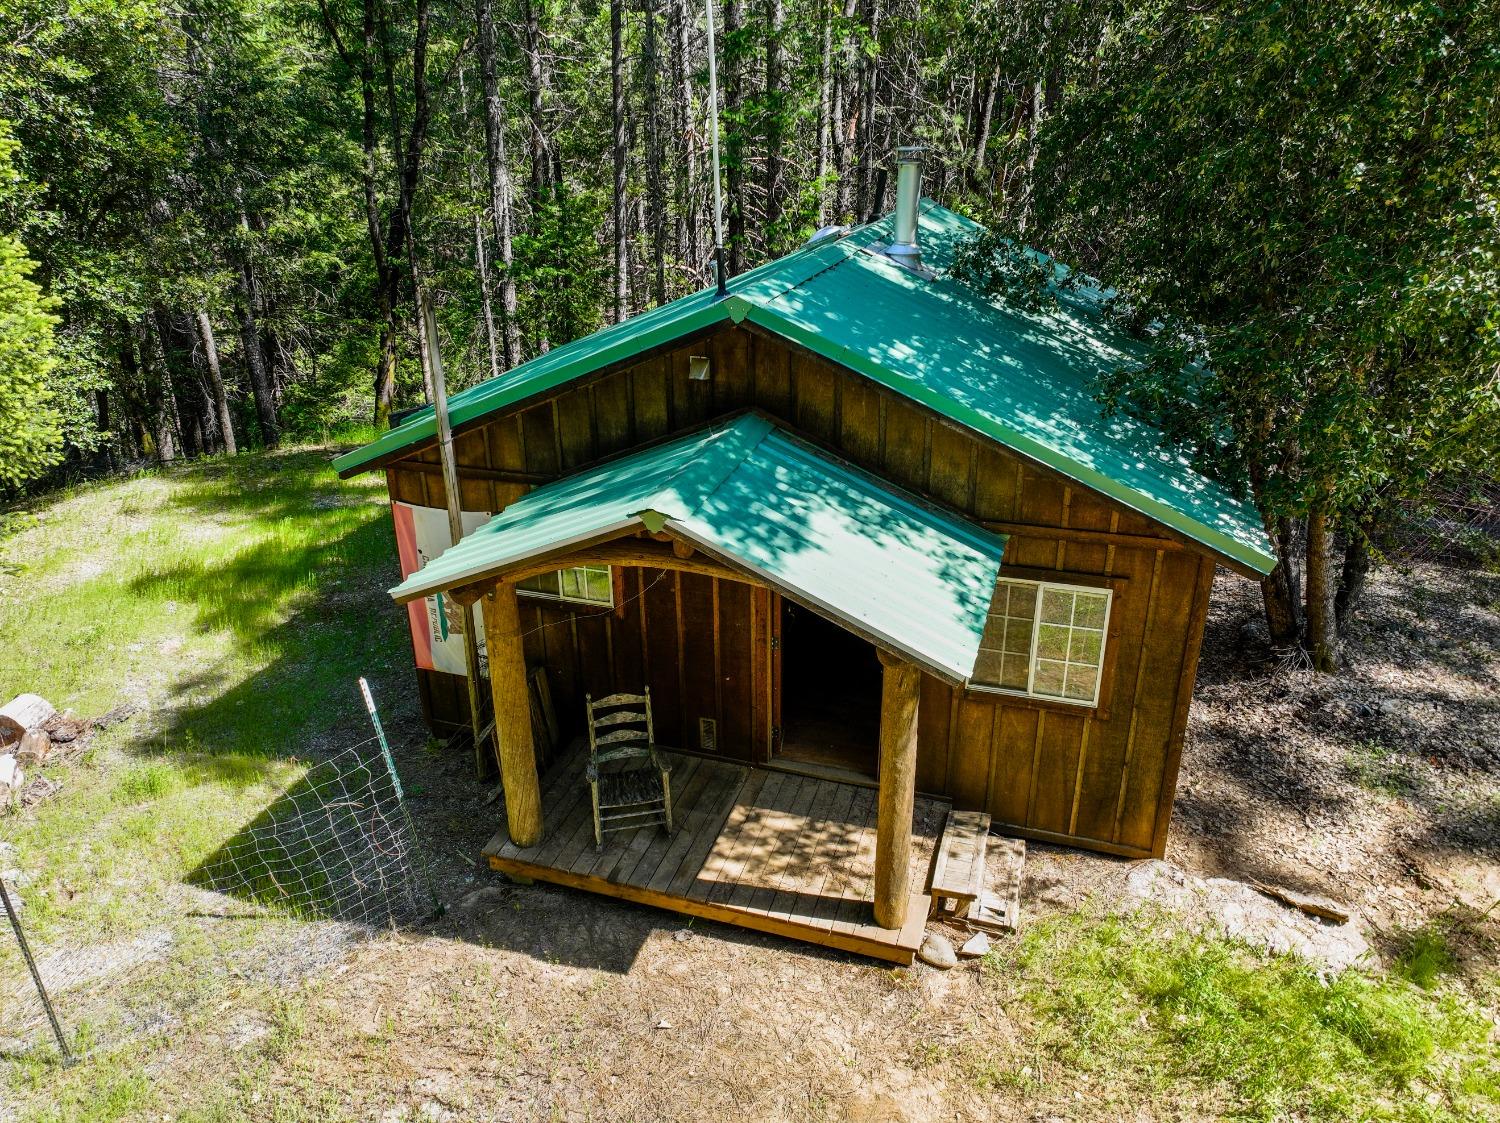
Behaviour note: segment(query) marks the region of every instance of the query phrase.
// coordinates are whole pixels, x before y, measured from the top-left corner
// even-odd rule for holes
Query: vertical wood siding
[[[663,438],[745,407],[756,406],[869,471],[981,519],[1129,536],[1125,542],[1065,540],[1044,529],[1010,536],[1005,566],[1116,579],[1101,705],[1087,709],[956,688],[926,676],[922,682],[917,783],[920,791],[950,796],[959,807],[987,809],[1002,829],[1134,856],[1163,852],[1214,562],[1175,545],[1152,521],[1077,487],[853,374],[762,334],[726,327],[715,334],[565,390],[458,435],[456,442],[465,508],[497,512],[529,487],[496,475],[547,478]],[[546,667],[559,717],[575,729],[584,694],[650,686],[662,741],[697,750],[700,717],[715,720],[720,755],[762,760],[772,730],[769,593],[697,575],[638,569],[622,571],[613,611],[522,598],[527,659]],[[435,449],[425,449],[386,469],[391,498],[432,506],[444,504]],[[435,725],[463,720],[463,688],[453,676],[419,672],[424,710]],[[712,380],[693,383],[686,375],[693,353],[711,357]]]

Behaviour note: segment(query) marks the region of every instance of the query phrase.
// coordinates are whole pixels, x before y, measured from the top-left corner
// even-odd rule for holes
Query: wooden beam
[[[460,480],[466,479],[532,485],[538,485],[552,482],[559,477],[555,474],[542,473],[508,469],[495,469],[476,466],[462,465],[458,473]],[[393,462],[388,467],[403,471],[412,471],[433,474],[441,474],[442,464],[412,459]]]
[[[444,367],[442,362],[435,317],[427,294],[418,288],[417,296],[422,318],[422,335],[426,345],[422,350],[422,357],[431,383],[439,442],[440,461],[450,533],[450,546],[457,546],[463,537],[461,493],[448,414]],[[466,606],[460,606],[460,617],[464,617],[462,633],[465,662],[464,675],[477,778],[486,781],[493,773],[495,763],[481,728],[478,645],[472,618]]]
[[[921,941],[926,918],[926,894],[914,889],[908,911],[912,923],[898,935],[882,941],[855,931],[839,931],[797,916],[777,915],[740,906],[677,895],[550,866],[487,854],[489,867],[513,879],[551,883],[640,904],[884,960],[901,966],[909,966]]]
[[[1106,545],[1127,548],[1180,550],[1188,548],[1178,539],[1112,532],[1105,530],[1060,527],[1023,523],[981,519],[976,520],[980,526],[995,533],[1012,536]]]
[[[559,569],[585,565],[631,566],[686,572],[740,582],[757,587],[768,587],[765,581],[748,573],[731,567],[696,551],[685,557],[680,557],[676,548],[644,539],[629,538],[587,547],[529,562],[448,590],[447,595],[460,604],[472,603],[488,593],[499,580],[511,583]]]
[[[880,652],[883,669],[879,739],[880,749],[874,896],[875,922],[882,927],[900,930],[908,920],[918,723],[921,672],[916,666]]]
[[[484,598],[483,607],[495,724],[495,733],[510,836],[517,846],[527,847],[539,844],[543,831],[540,789],[533,739],[530,702],[516,589],[513,583],[500,583]]]

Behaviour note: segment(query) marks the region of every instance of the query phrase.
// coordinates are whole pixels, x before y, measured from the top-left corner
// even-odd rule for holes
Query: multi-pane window
[[[972,681],[980,686],[1088,705],[1098,702],[1111,595],[1109,590],[1047,583],[1004,579],[997,584]]]
[[[580,566],[545,573],[520,581],[517,586],[518,590],[530,595],[561,601],[608,606],[613,604],[612,575],[609,566]]]

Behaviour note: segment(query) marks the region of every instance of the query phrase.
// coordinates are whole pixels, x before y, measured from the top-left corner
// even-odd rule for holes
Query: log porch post
[[[875,923],[887,929],[901,929],[906,923],[910,893],[910,876],[920,682],[921,672],[916,666],[881,651],[879,656],[883,667],[879,739],[880,751],[874,896]]]
[[[539,780],[534,749],[529,692],[515,583],[500,582],[482,600],[501,780],[504,790],[508,831],[515,846],[525,848],[540,843],[543,830]]]

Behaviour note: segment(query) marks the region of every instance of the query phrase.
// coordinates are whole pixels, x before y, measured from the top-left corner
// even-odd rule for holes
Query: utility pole
[[[435,411],[451,541],[456,546],[463,536],[461,501],[447,403],[444,370],[439,350],[436,321],[427,293],[419,290],[418,299],[421,310]],[[481,780],[492,775],[495,758],[493,752],[487,752],[481,726],[478,647],[472,608],[453,604],[463,615],[462,628],[465,656],[465,679],[474,745],[476,773]]]

